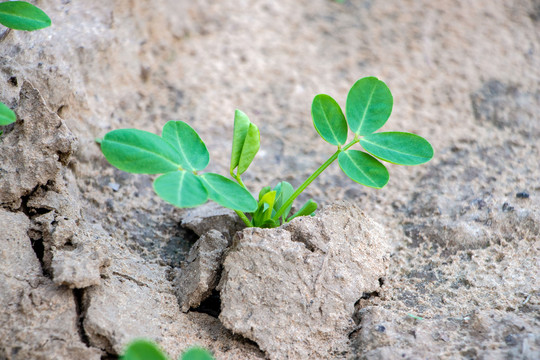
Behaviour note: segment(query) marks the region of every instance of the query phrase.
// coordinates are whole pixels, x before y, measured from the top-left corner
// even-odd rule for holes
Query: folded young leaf
[[[338,159],[339,165],[345,174],[354,181],[366,186],[376,188],[381,188],[385,186],[389,179],[389,173],[385,166],[372,156],[364,152],[356,150],[348,150],[339,154]]]
[[[205,173],[200,176],[204,186],[207,189],[210,199],[227,208],[244,212],[254,212],[257,208],[257,202],[247,190],[235,182],[221,175],[213,173]]]
[[[271,218],[272,213],[274,206],[276,195],[276,191],[268,191],[262,198],[259,202],[257,210],[253,214],[253,224],[256,226],[260,226],[267,220]]]
[[[175,171],[160,176],[154,180],[153,186],[156,193],[164,200],[180,208],[188,208],[197,206],[205,203],[208,199],[208,193],[206,189],[203,185],[199,177],[188,171]]]
[[[180,163],[185,170],[196,171],[203,170],[209,164],[209,153],[206,146],[197,133],[197,132],[186,123],[181,121],[169,121],[164,126],[162,130],[162,138],[175,148],[178,152],[180,159]]]
[[[346,144],[348,131],[347,122],[343,113],[338,103],[330,96],[324,94],[320,94],[314,97],[312,105],[312,117],[315,129],[324,140],[336,146]]]
[[[392,111],[393,103],[393,98],[391,93],[385,83],[374,77],[366,77],[359,80],[353,85],[348,94],[346,104],[346,109],[347,121],[350,129],[355,133],[362,136],[370,134],[382,127],[388,119]]]
[[[237,175],[240,175],[245,172],[253,160],[260,147],[260,134],[257,126],[250,122],[246,114],[239,110],[236,110],[235,115],[234,126],[233,143],[231,155],[230,172],[232,173],[238,166]]]
[[[230,170],[231,172],[238,166],[243,147],[250,123],[250,121],[246,114],[239,110],[236,110],[235,113],[232,148],[231,157]]]
[[[146,340],[136,340],[130,344],[129,344],[124,354],[121,358],[123,360],[139,360],[143,359],[162,360],[168,360],[167,356],[164,354],[156,344],[150,341]]]
[[[306,216],[311,215],[316,211],[318,206],[317,203],[310,199],[303,205],[301,209],[292,215],[291,217],[287,219],[287,223],[288,222],[297,217],[302,216]]]
[[[16,116],[14,112],[8,107],[4,104],[0,102],[0,125],[7,125],[12,123],[16,121]]]
[[[159,136],[149,132],[135,129],[117,129],[106,134],[101,143],[101,150],[108,161],[114,166],[121,170],[132,173],[156,174],[165,173],[181,169],[181,159],[175,148]]]
[[[260,190],[259,195],[258,197],[259,201],[260,202],[263,196],[267,193],[272,190],[270,186],[265,186],[267,187],[264,187]]]
[[[246,171],[253,160],[258,151],[260,147],[260,135],[258,127],[254,124],[250,123],[246,137],[243,146],[239,162],[237,171],[237,175],[241,175]]]
[[[15,30],[20,30],[31,31],[45,28],[51,25],[51,20],[44,11],[29,3],[22,1],[9,1],[0,3],[0,24]]]
[[[402,132],[382,132],[368,135],[360,139],[360,143],[366,151],[378,158],[393,163],[403,165],[417,165],[425,163],[433,157],[433,149],[430,143],[423,138],[415,134]]]

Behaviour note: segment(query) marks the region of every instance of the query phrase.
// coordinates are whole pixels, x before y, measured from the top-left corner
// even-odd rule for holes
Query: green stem
[[[234,210],[237,214],[243,221],[247,227],[253,227],[253,225],[252,223],[243,212],[238,210]],[[235,174],[231,169],[230,174],[244,189],[245,189],[249,191],[245,185],[244,184],[239,175]]]
[[[359,142],[358,135],[355,135],[354,139],[348,144],[342,148],[338,147],[338,150],[325,162],[310,176],[303,182],[300,186],[289,198],[276,213],[273,218],[273,220],[278,220],[279,218],[285,211],[304,190],[324,171],[329,165],[335,161],[341,152],[345,151],[355,144]]]
[[[253,227],[253,225],[252,223],[243,212],[238,210],[234,210],[236,213],[243,221],[247,227]]]

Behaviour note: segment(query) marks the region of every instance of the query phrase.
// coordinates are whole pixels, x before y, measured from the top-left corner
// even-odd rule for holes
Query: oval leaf
[[[16,121],[16,116],[14,112],[8,107],[4,104],[0,102],[0,125],[7,125],[12,123]]]
[[[274,189],[277,192],[276,197],[274,208],[277,212],[284,205],[294,192],[293,186],[289,183],[285,181],[282,181],[275,186]],[[291,209],[293,203],[291,203],[281,216],[283,220],[286,219]]]
[[[236,110],[235,113],[234,125],[233,138],[230,169],[231,172],[238,166],[244,143],[248,130],[250,123],[250,121],[246,114],[239,110]]]
[[[214,360],[214,357],[205,349],[198,347],[192,347],[182,354],[181,360]]]
[[[380,159],[393,163],[403,165],[416,165],[425,163],[433,157],[433,149],[430,143],[423,138],[415,134],[402,132],[382,132],[368,135],[361,139],[360,143],[364,148],[368,152]]]
[[[337,146],[342,145],[347,141],[347,135],[348,131],[346,119],[338,103],[330,96],[324,94],[320,94],[314,97],[312,105],[312,115],[314,126],[317,131],[322,138],[329,143]]]
[[[384,165],[372,156],[364,152],[356,150],[348,150],[339,154],[338,159],[339,165],[346,175],[354,181],[366,186],[376,188],[381,188],[385,186],[389,179],[389,175],[388,171]]]
[[[206,189],[203,185],[199,177],[188,171],[176,171],[162,175],[155,179],[153,186],[157,194],[164,200],[180,208],[185,208],[194,207],[205,203],[208,199],[208,193]]]
[[[372,133],[382,127],[388,119],[392,111],[393,103],[393,98],[391,92],[385,83],[374,77],[367,77],[357,81],[350,90],[347,97],[346,108],[347,121],[351,131],[359,135],[367,135]]]
[[[316,211],[318,206],[316,202],[311,199],[310,198],[302,207],[302,208],[289,218],[287,220],[288,222],[297,217],[302,216],[306,216],[311,215]]]
[[[210,199],[227,208],[228,208],[245,212],[254,212],[257,208],[257,202],[247,190],[235,182],[221,175],[213,173],[206,173],[200,176],[207,191]]]
[[[144,340],[137,340],[129,344],[124,354],[121,358],[123,360],[168,360],[166,355],[161,351],[157,345],[150,341]]]
[[[159,174],[178,170],[181,166],[180,161],[180,157],[172,146],[160,137],[152,133],[135,129],[119,129],[107,133],[101,143],[101,149],[107,160],[114,166],[121,170],[132,173]]]
[[[12,1],[10,2],[4,2],[0,3],[0,23],[5,26],[12,29],[19,30],[31,31],[45,28],[51,25],[51,20],[44,11],[29,3],[21,1]]]
[[[246,137],[243,145],[241,154],[238,166],[237,175],[240,175],[244,173],[252,162],[260,147],[260,135],[259,130],[255,124],[250,123]]]
[[[206,146],[197,133],[197,132],[186,123],[181,121],[169,121],[164,126],[162,132],[162,138],[176,149],[180,157],[180,163],[184,169],[194,171],[203,170],[209,164],[209,153]]]

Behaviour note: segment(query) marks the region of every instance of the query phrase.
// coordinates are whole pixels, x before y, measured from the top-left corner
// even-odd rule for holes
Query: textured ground
[[[165,121],[176,119],[188,122],[200,133],[211,153],[210,169],[226,175],[234,109],[242,109],[261,130],[262,148],[244,181],[253,191],[282,179],[297,185],[334,151],[319,138],[310,121],[310,104],[315,93],[328,93],[343,106],[349,87],[360,77],[375,75],[387,83],[395,98],[393,115],[383,129],[415,132],[427,138],[436,149],[433,161],[418,167],[390,166],[390,182],[383,190],[366,189],[344,177],[337,166],[330,167],[306,193],[324,205],[341,198],[356,203],[387,231],[393,244],[390,269],[381,292],[374,293],[357,302],[357,330],[352,333],[349,357],[375,359],[404,358],[540,359],[540,84],[540,3],[536,1],[399,1],[349,0],[342,3],[328,0],[274,1],[104,1],[78,2],[43,0],[36,3],[53,18],[53,27],[32,33],[12,32],[0,43],[0,100],[17,111],[20,121],[4,129],[0,170],[0,224],[9,231],[0,231],[0,281],[7,286],[1,291],[0,340],[0,358],[48,358],[54,350],[57,358],[98,357],[119,352],[129,335],[152,335],[173,355],[195,341],[211,348],[219,358],[262,358],[257,346],[229,333],[215,318],[199,313],[180,313],[169,276],[190,248],[189,233],[178,225],[186,212],[164,204],[153,194],[150,177],[125,174],[106,164],[94,139],[115,128],[134,127],[158,133]],[[89,271],[52,282],[50,272],[54,269],[73,269],[72,249]],[[138,294],[133,303],[122,303],[120,295]],[[148,299],[164,304],[161,308],[147,306]],[[125,328],[113,333],[104,325]],[[32,256],[40,257],[42,272]],[[51,328],[60,335],[50,339]],[[29,264],[25,274],[19,263]]]

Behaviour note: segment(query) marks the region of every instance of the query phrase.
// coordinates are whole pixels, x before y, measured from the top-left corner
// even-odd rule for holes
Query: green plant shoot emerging
[[[134,341],[128,345],[124,353],[121,357],[121,360],[168,360],[168,358],[156,344],[150,341],[141,339]],[[178,360],[214,360],[214,358],[208,351],[203,348],[197,347],[191,347],[184,352]]]
[[[367,77],[357,81],[349,91],[346,102],[345,115],[336,101],[328,95],[321,94],[314,97],[311,111],[315,129],[324,140],[337,148],[335,153],[295,190],[288,182],[282,181],[272,188],[268,186],[260,190],[258,198],[254,198],[242,181],[241,176],[249,167],[260,147],[260,135],[258,129],[242,111],[235,112],[233,140],[230,167],[230,175],[236,182],[218,174],[208,172],[200,173],[209,164],[209,153],[204,143],[196,132],[187,124],[181,121],[170,121],[166,123],[160,136],[142,130],[130,129],[112,130],[101,141],[102,152],[111,164],[121,170],[133,173],[163,174],[154,180],[154,189],[161,198],[178,207],[196,207],[210,199],[225,207],[235,210],[248,227],[276,227],[298,216],[314,214],[317,204],[311,199],[295,213],[290,214],[294,200],[329,166],[336,160],[344,173],[355,182],[374,188],[383,188],[389,180],[389,173],[380,160],[400,165],[417,165],[429,161],[433,156],[433,149],[428,141],[417,135],[404,132],[375,132],[385,124],[392,112],[393,100],[391,93],[385,83],[374,77]],[[365,151],[350,148],[357,144],[361,145]],[[354,134],[352,140],[347,142],[349,130]]]

